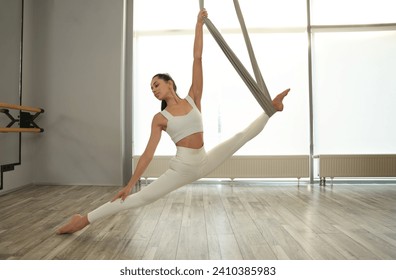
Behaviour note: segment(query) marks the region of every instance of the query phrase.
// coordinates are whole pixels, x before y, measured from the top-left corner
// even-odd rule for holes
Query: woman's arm
[[[120,198],[124,201],[142,175],[153,158],[156,149],[160,140],[162,132],[162,127],[161,120],[162,116],[159,113],[154,116],[152,123],[151,130],[151,134],[147,145],[145,150],[139,160],[132,176],[127,185],[120,191],[118,193],[111,201],[112,202]]]
[[[193,54],[193,69],[192,84],[190,89],[189,94],[196,104],[199,109],[201,109],[201,102],[203,87],[203,77],[202,62],[203,40],[203,31],[204,17],[207,17],[207,13],[205,9],[204,9],[199,12],[195,29],[195,34]]]

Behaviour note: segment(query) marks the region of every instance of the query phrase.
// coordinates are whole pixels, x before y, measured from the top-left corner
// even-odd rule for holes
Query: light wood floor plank
[[[235,241],[235,237],[231,242],[229,238],[227,238],[227,242],[222,242],[224,236],[234,235],[221,199],[221,188],[214,186],[210,188],[206,188],[202,186],[203,190],[203,205],[205,217],[206,231],[208,243],[208,249],[209,259],[223,259],[238,258],[240,255],[240,251]]]
[[[304,249],[311,258],[317,260],[329,260],[342,259],[345,257],[337,251],[332,245],[327,243],[325,239],[324,239],[319,235],[313,232],[314,231],[301,232],[297,230],[291,226],[283,226],[286,230]]]
[[[206,226],[203,204],[203,188],[186,187],[186,200],[184,209],[180,234],[176,259],[204,260],[209,258],[208,245]]]
[[[177,247],[179,240],[183,210],[185,199],[185,189],[179,189],[167,195],[168,198],[165,205],[164,210],[161,215],[160,220],[156,227],[154,231],[147,247],[148,251],[152,253],[155,249],[155,254],[153,259],[176,259]],[[144,259],[147,259],[147,256],[143,256]]]

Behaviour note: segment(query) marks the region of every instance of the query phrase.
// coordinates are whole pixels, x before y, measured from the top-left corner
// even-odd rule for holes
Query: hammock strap
[[[268,116],[272,116],[276,111],[273,106],[271,98],[257,63],[244,21],[238,1],[234,0],[234,4],[243,33],[245,41],[249,54],[249,55],[257,82],[253,78],[226,42],[221,34],[211,21],[209,18],[204,18],[204,22],[213,37],[228,59],[254,96]],[[204,6],[204,0],[199,0],[201,10]]]

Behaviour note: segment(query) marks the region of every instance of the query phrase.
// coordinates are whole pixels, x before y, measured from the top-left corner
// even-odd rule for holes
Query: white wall
[[[16,167],[15,171],[4,173],[4,191],[31,183],[43,183],[69,185],[77,184],[100,185],[123,185],[123,166],[125,147],[124,111],[123,62],[123,26],[124,0],[25,0],[23,84],[23,104],[45,108],[45,113],[36,121],[46,131],[39,135],[23,135],[22,148],[22,165]]]

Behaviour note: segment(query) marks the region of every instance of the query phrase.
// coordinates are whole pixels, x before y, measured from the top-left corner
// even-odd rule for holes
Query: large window
[[[337,153],[353,154],[396,153],[396,112],[393,108],[396,103],[396,51],[396,15],[393,11],[394,0],[311,0],[311,26],[307,27],[307,0],[239,0],[262,73],[272,96],[289,87],[293,89],[285,103],[286,107],[284,112],[273,117],[263,132],[240,150],[237,154],[272,155],[283,155]],[[192,54],[195,22],[198,11],[198,1],[171,1],[135,0],[134,17],[135,40],[134,57],[134,153],[139,155],[143,152],[149,136],[152,116],[160,110],[160,103],[151,95],[150,82],[153,75],[160,72],[170,73],[177,82],[179,96],[185,97],[191,82]],[[205,133],[205,144],[208,149],[241,129],[256,117],[262,110],[214,41],[210,34],[205,33],[203,61],[204,69],[204,87],[203,110]],[[243,39],[231,0],[206,0],[205,4],[211,19],[220,30],[231,47],[246,66],[251,69]],[[157,151],[159,155],[174,155],[174,146],[168,136],[164,135]],[[312,51],[312,76],[308,72],[309,66],[308,51],[310,46]],[[310,81],[312,81],[312,107],[309,106]],[[312,114],[313,127],[310,128],[310,110]],[[312,40],[311,46],[308,40],[310,33]],[[314,137],[311,144],[310,131]]]
[[[394,108],[396,101],[396,84],[395,80],[396,66],[396,31],[363,31],[358,32],[328,32],[314,34],[314,72],[313,79],[314,83],[315,135],[315,151],[319,154],[385,154],[396,153],[396,132],[395,128],[396,112]]]
[[[290,87],[292,91],[286,103],[287,109],[281,114],[276,115],[268,124],[264,132],[241,149],[238,154],[268,155],[309,154],[308,63],[307,53],[306,16],[305,1],[288,0],[276,1],[276,5],[255,1],[240,1],[246,23],[250,29],[251,40],[263,75],[272,96]],[[183,97],[187,94],[191,83],[192,55],[195,23],[198,10],[198,1],[192,8],[190,1],[167,2],[166,6],[162,7],[161,1],[135,1],[134,102],[134,154],[142,154],[149,136],[152,117],[160,108],[160,103],[151,95],[150,82],[153,75],[159,72],[166,72],[171,74],[177,83],[179,96]],[[209,149],[240,130],[263,111],[208,32],[207,32],[204,37],[204,51],[203,55],[204,81],[203,111],[205,135],[205,147]],[[217,1],[204,1],[210,17],[217,27],[222,30],[223,36],[249,70],[251,68],[245,45],[235,13],[232,1]],[[174,148],[168,136],[165,134],[157,150],[158,155],[174,155]],[[174,9],[184,12],[175,14]]]
[[[396,14],[394,11],[395,0],[315,0],[311,0],[312,6],[311,4],[312,25],[346,25],[367,24],[396,23]]]
[[[396,68],[396,15],[393,11],[394,0],[362,0],[334,1],[312,0],[313,48],[313,76],[314,142],[316,154],[396,154],[396,135],[394,121],[396,117],[396,111],[392,108],[396,101],[396,82],[394,75]]]

